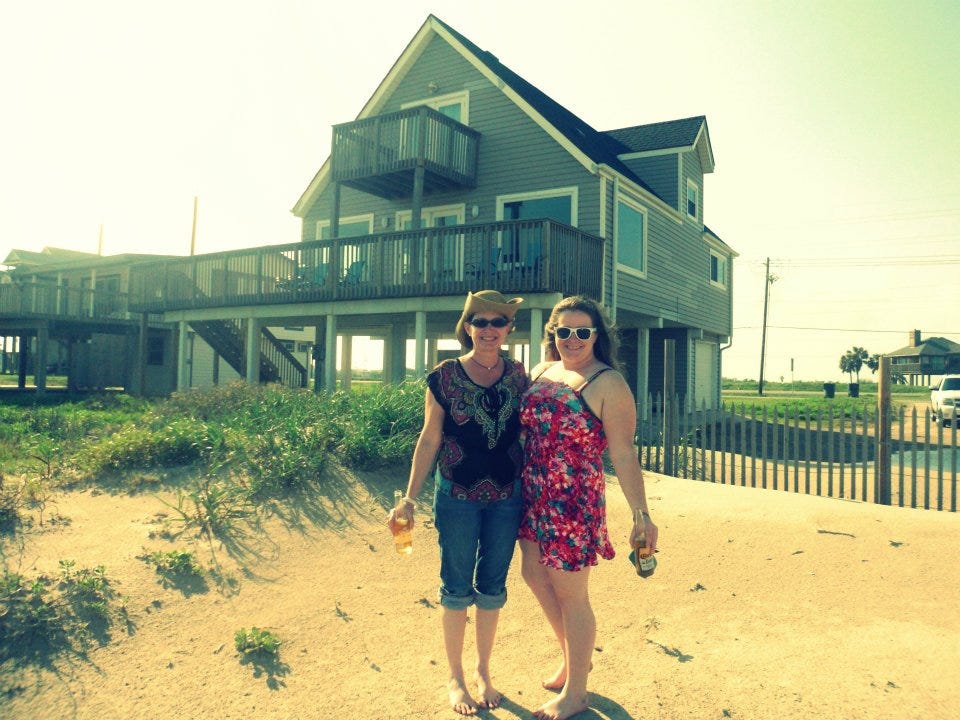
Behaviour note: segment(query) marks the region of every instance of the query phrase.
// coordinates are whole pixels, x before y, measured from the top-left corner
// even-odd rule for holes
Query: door
[[[716,409],[716,357],[717,347],[715,343],[704,341],[695,341],[695,390],[694,394],[695,404],[694,409],[699,410],[704,406],[708,409]]]

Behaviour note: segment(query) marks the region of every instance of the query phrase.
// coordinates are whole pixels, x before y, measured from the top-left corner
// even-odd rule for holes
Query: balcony
[[[412,198],[415,174],[418,165],[424,169],[423,194],[476,186],[479,133],[424,105],[396,112],[333,126],[331,161],[332,180],[376,196],[392,200]]]
[[[517,294],[554,292],[600,296],[604,240],[553,220],[540,219],[433,228],[255,248],[145,263],[130,269],[130,309],[144,313],[214,307],[462,295],[468,291],[489,288]]]
[[[129,321],[127,294],[106,290],[95,290],[84,288],[73,288],[46,282],[13,282],[0,284],[0,321],[7,320],[29,318],[40,320],[53,320],[96,323]]]

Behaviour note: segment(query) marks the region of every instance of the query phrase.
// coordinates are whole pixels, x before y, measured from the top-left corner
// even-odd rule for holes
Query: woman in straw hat
[[[521,298],[508,299],[493,289],[469,293],[455,333],[465,351],[460,357],[442,362],[428,374],[424,424],[415,449],[404,503],[389,514],[388,523],[393,530],[397,519],[402,516],[412,528],[414,501],[436,461],[438,469],[433,508],[440,549],[440,577],[439,602],[443,609],[442,624],[450,675],[448,685],[450,706],[459,714],[472,715],[480,708],[497,708],[503,696],[492,685],[489,665],[500,611],[506,600],[506,577],[514,550],[522,509],[520,483],[523,455],[520,443],[519,400],[529,384],[522,364],[501,355],[501,347],[511,331]],[[476,604],[477,700],[466,687],[462,658],[467,609]]]
[[[561,646],[563,660],[558,670],[542,684],[559,693],[533,713],[537,719],[564,720],[587,709],[587,681],[597,628],[588,593],[590,570],[600,558],[611,559],[615,554],[606,529],[603,453],[607,449],[621,488],[635,516],[629,540],[635,547],[642,534],[651,552],[656,548],[658,528],[650,521],[641,468],[633,445],[636,422],[634,397],[618,368],[616,332],[602,306],[590,298],[576,296],[563,299],[553,309],[544,330],[545,361],[531,371],[532,382],[522,402],[521,421],[526,431],[526,463],[523,473],[524,516],[519,533],[523,577],[539,602]]]

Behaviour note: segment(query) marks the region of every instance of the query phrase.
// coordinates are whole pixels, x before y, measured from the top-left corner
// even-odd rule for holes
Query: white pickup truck
[[[931,397],[932,421],[938,422],[945,427],[955,417],[960,419],[960,375],[944,375],[937,386],[931,387]]]

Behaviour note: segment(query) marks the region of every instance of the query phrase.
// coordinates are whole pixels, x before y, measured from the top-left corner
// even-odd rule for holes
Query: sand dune
[[[791,718],[952,720],[960,715],[960,517],[954,514],[892,508],[764,490],[714,485],[647,474],[651,509],[661,529],[660,565],[653,579],[639,580],[626,558],[627,508],[613,478],[608,489],[609,521],[619,556],[593,570],[592,595],[599,625],[588,718]],[[130,628],[114,624],[111,641],[82,658],[65,658],[49,668],[2,666],[0,718],[167,718],[452,718],[444,702],[445,665],[436,603],[437,548],[427,514],[419,514],[413,556],[396,556],[382,522],[387,487],[401,484],[404,469],[389,473],[336,476],[324,497],[282,511],[228,547],[191,540],[201,562],[219,572],[190,587],[162,587],[152,567],[137,557],[148,551],[188,547],[187,538],[172,542],[157,535],[163,506],[153,495],[113,495],[87,490],[62,496],[55,511],[70,522],[28,533],[21,564],[25,572],[56,571],[58,559],[73,558],[81,565],[105,565],[116,590],[128,598]],[[525,718],[549,696],[538,683],[559,661],[553,638],[515,568],[511,575],[494,662],[494,680],[507,697],[503,708],[480,715],[491,718]],[[254,625],[269,628],[284,640],[278,664],[242,663],[233,646],[234,630]],[[8,565],[18,563],[8,546]]]

